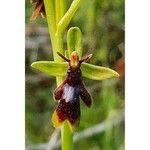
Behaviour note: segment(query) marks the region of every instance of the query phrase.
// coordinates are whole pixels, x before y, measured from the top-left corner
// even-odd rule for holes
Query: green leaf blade
[[[82,74],[84,77],[94,80],[103,80],[115,77],[119,77],[119,74],[115,71],[111,69],[104,67],[94,65],[86,63],[83,63],[81,66]]]
[[[38,61],[33,63],[32,62],[31,67],[40,71],[45,74],[46,74],[50,76],[59,76],[57,77],[65,76],[67,71],[68,64],[66,62],[62,62],[46,61]]]

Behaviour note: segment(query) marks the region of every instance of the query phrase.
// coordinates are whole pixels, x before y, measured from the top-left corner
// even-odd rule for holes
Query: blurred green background
[[[83,46],[84,54],[88,53],[92,53],[93,57],[90,62],[97,65],[108,67],[115,70],[120,74],[120,78],[116,79],[111,79],[104,81],[95,81],[84,78],[84,82],[93,98],[93,105],[91,109],[87,108],[81,101],[81,120],[79,128],[76,131],[80,133],[89,128],[91,129],[98,125],[108,124],[109,128],[105,125],[102,131],[97,131],[95,134],[92,129],[90,135],[79,140],[74,144],[74,150],[81,150],[85,149],[90,150],[124,150],[124,114],[124,90],[124,0],[83,0],[81,6],[69,26],[79,26],[83,34]],[[25,57],[26,81],[26,102],[25,106],[26,110],[25,114],[26,116],[26,149],[30,150],[35,149],[43,150],[46,149],[46,145],[52,137],[51,136],[55,131],[54,127],[52,126],[51,119],[52,114],[56,106],[56,103],[53,99],[53,92],[56,87],[55,78],[49,77],[34,70],[30,66],[32,62],[39,60],[53,60],[52,56],[52,52],[46,20],[39,16],[37,20],[33,22],[29,21],[34,7],[31,5],[29,0],[25,0],[26,7],[25,17],[26,21],[26,46]],[[66,0],[68,8],[72,0]],[[64,44],[66,47],[66,33],[64,36]],[[52,148],[56,150],[60,148]]]

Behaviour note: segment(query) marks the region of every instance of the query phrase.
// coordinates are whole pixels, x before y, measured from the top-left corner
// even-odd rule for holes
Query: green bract
[[[87,63],[83,63],[81,66],[82,75],[87,78],[94,80],[104,80],[110,78],[117,77],[120,75],[117,72],[111,69],[104,67],[94,65]],[[63,62],[47,61],[39,61],[32,63],[32,65],[31,66],[36,69],[50,76],[65,76],[67,71],[68,64],[67,62]]]

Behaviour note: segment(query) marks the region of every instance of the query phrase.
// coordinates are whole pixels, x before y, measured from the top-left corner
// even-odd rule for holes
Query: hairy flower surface
[[[40,13],[42,16],[42,17],[46,18],[46,14],[43,0],[31,0],[31,4],[34,4],[35,2],[35,7],[31,17],[31,20],[35,20]]]
[[[58,53],[60,56],[61,57],[67,61],[69,65],[68,64],[68,69],[66,77],[64,81],[54,92],[54,96],[57,101],[58,99],[58,105],[52,116],[52,121],[55,127],[59,127],[64,121],[67,121],[71,130],[74,131],[79,124],[80,118],[80,98],[82,99],[85,104],[89,107],[91,106],[92,102],[91,96],[90,95],[84,86],[83,82],[82,75],[80,67],[81,63],[87,61],[91,58],[92,55],[89,55],[79,60],[79,57],[76,51],[72,52],[70,59],[68,59],[62,55],[63,54]]]

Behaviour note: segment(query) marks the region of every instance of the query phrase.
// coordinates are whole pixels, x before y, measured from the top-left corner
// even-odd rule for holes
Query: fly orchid
[[[80,107],[79,98],[81,98],[85,104],[89,107],[91,106],[92,102],[91,96],[90,95],[86,89],[83,83],[82,74],[80,67],[82,62],[87,62],[92,56],[92,54],[89,55],[84,57],[80,60],[79,61],[79,57],[76,51],[75,51],[71,53],[71,55],[70,59],[66,58],[65,56],[58,52],[58,54],[60,57],[68,62],[68,67],[67,74],[64,81],[63,82],[54,92],[54,97],[57,101],[58,99],[58,105],[52,116],[52,121],[55,127],[59,127],[64,121],[67,121],[69,126],[72,131],[74,131],[79,124],[80,118]]]
[[[48,75],[56,77],[56,83],[58,87],[54,92],[54,98],[58,101],[58,105],[52,116],[52,120],[55,127],[59,127],[61,125],[61,137],[62,150],[73,150],[73,135],[70,130],[74,131],[79,124],[80,118],[80,106],[79,99],[80,97],[89,108],[92,103],[91,97],[85,88],[82,80],[82,76],[94,80],[103,80],[119,76],[119,74],[113,70],[108,68],[87,63],[86,62],[90,59],[92,55],[89,55],[81,59],[82,55],[82,33],[78,27],[71,27],[67,32],[67,49],[65,52],[64,47],[63,38],[65,31],[67,28],[74,15],[78,9],[81,3],[81,0],[73,0],[70,6],[66,12],[64,10],[66,2],[63,0],[58,1],[56,0],[32,0],[32,4],[36,2],[36,6],[31,19],[35,20],[39,13],[46,14],[47,22],[51,40],[52,47],[54,59],[54,61],[41,61],[33,62],[31,66],[36,69]],[[62,53],[56,54],[57,51]],[[65,80],[62,79],[66,76]],[[64,63],[63,59],[66,61]],[[80,74],[82,70],[82,75]]]

